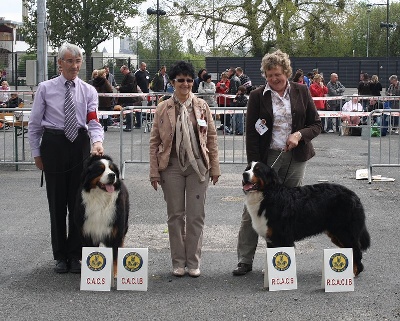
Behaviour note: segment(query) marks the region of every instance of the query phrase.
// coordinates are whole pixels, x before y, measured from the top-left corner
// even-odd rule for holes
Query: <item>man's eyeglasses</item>
[[[75,59],[77,60],[71,59],[63,59],[63,61],[70,65],[77,64],[78,64],[78,65],[82,63],[82,59]]]
[[[185,78],[187,79],[181,78],[177,78],[179,79],[174,79],[174,81],[176,81],[180,83],[182,83],[186,81],[188,83],[193,83],[194,80],[190,78]]]

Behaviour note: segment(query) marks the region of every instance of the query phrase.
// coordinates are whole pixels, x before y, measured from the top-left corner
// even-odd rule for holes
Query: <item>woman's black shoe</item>
[[[232,271],[233,275],[238,276],[244,275],[251,271],[252,271],[252,266],[251,264],[239,263],[238,262],[238,266]]]

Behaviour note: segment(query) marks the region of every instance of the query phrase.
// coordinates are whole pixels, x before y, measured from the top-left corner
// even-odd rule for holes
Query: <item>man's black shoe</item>
[[[250,264],[242,263],[238,263],[238,266],[232,271],[233,275],[238,276],[244,275],[251,271],[252,271],[252,265]]]
[[[126,132],[130,132],[133,130],[130,128],[124,128],[123,131]]]
[[[65,260],[57,260],[56,263],[56,267],[55,265],[54,271],[57,273],[67,273],[68,271],[67,261]]]
[[[69,261],[70,267],[70,269],[69,269],[71,273],[81,273],[81,264],[78,259],[73,259]]]

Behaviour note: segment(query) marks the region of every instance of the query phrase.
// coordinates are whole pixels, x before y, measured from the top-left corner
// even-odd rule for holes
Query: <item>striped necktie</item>
[[[67,88],[65,96],[64,110],[65,114],[65,125],[64,130],[66,138],[72,142],[75,140],[78,135],[78,125],[76,117],[75,106],[72,95],[72,93],[70,89],[73,84],[73,81],[69,80],[64,84]]]

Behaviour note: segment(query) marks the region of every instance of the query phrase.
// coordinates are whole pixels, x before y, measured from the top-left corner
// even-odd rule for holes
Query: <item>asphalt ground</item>
[[[54,263],[51,250],[49,218],[45,188],[40,188],[40,172],[31,166],[21,166],[19,172],[12,166],[0,166],[1,187],[0,218],[0,252],[1,256],[0,277],[0,320],[116,320],[129,319],[152,320],[394,320],[400,320],[399,241],[399,214],[400,174],[398,168],[376,168],[373,173],[395,178],[395,182],[374,182],[370,184],[365,180],[355,180],[355,171],[367,165],[367,141],[359,137],[342,137],[335,134],[322,134],[314,140],[316,156],[308,162],[304,184],[327,181],[345,185],[359,195],[365,208],[368,228],[371,236],[371,247],[364,255],[365,271],[355,278],[355,292],[325,293],[321,286],[323,249],[335,247],[324,234],[296,243],[298,290],[271,292],[264,288],[262,272],[266,250],[265,241],[260,239],[252,272],[240,277],[233,277],[232,272],[237,263],[236,246],[244,199],[241,184],[242,164],[222,164],[222,177],[217,185],[209,187],[206,204],[206,221],[202,255],[201,274],[200,278],[177,278],[172,276],[166,220],[166,208],[161,189],[155,192],[148,181],[148,164],[127,164],[124,182],[130,192],[131,209],[126,247],[147,247],[149,251],[149,280],[147,292],[118,291],[114,288],[109,292],[96,292],[80,291],[80,276],[75,274],[57,274],[53,272]],[[107,153],[117,158],[119,151],[119,132],[107,131],[105,145]]]

